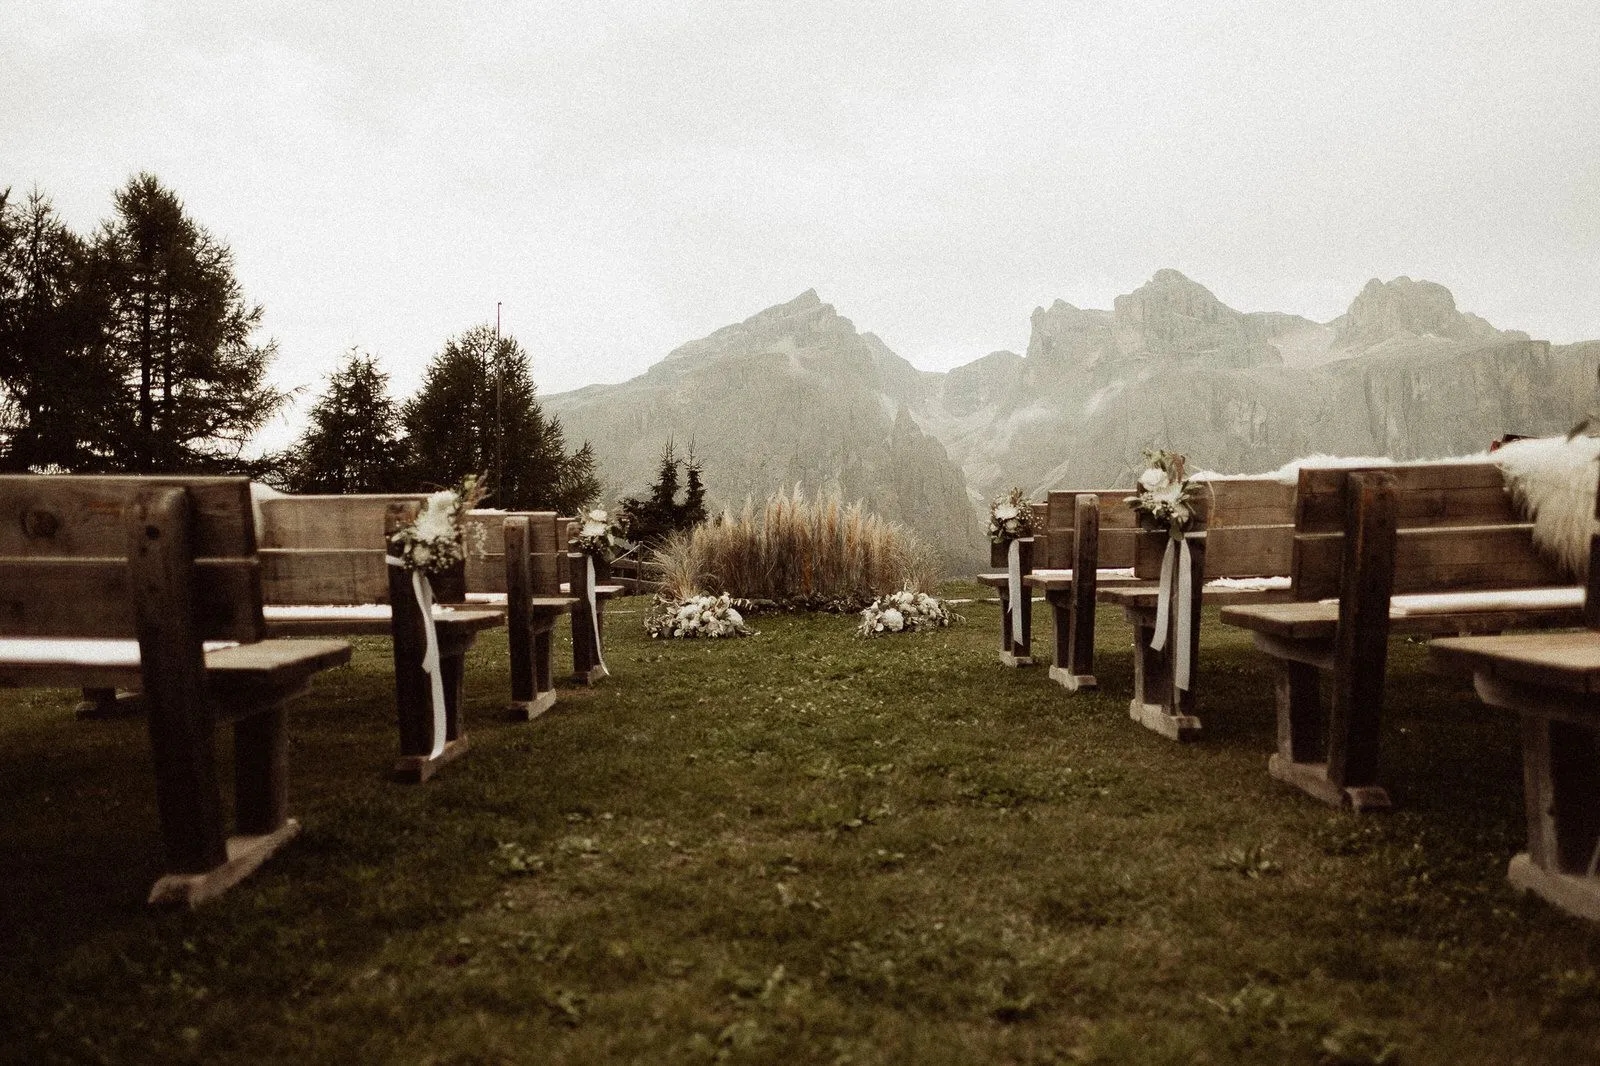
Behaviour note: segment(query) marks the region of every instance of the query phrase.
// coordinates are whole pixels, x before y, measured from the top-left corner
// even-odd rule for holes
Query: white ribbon
[[[593,628],[595,653],[597,662],[598,678],[608,677],[609,673],[604,663],[601,645],[601,635],[598,617],[595,567],[593,556],[585,551],[587,571],[587,594],[589,611]]]
[[[424,623],[425,649],[421,665],[430,678],[430,695],[432,712],[433,740],[429,759],[438,758],[445,750],[447,729],[446,708],[436,628],[433,612],[433,599],[431,585],[419,568],[410,571],[413,589]],[[390,566],[405,566],[404,560],[393,556],[385,556]]]
[[[1190,546],[1180,533],[1177,537],[1170,537],[1164,553],[1158,589],[1157,611],[1150,648],[1159,652],[1165,647],[1174,591],[1176,590],[1177,610],[1173,673],[1173,683],[1176,688],[1185,691],[1190,690],[1192,673],[1191,649],[1193,616],[1192,611],[1194,593]]]
[[[1009,541],[1008,554],[1008,573],[1009,607],[1011,619],[1012,652],[1019,646],[1020,640],[1022,581],[1020,555],[1020,541],[1014,538]]]

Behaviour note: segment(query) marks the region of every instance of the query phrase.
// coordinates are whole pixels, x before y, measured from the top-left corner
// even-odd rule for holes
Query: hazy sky
[[[380,355],[403,396],[447,336],[495,316],[529,348],[543,392],[634,376],[675,346],[810,288],[916,365],[939,370],[1027,341],[1029,311],[1056,298],[1101,308],[1166,265],[1185,271],[1235,308],[1335,317],[1369,277],[1421,276],[1450,286],[1462,308],[1556,342],[1600,337],[1600,5],[1591,0],[1273,0],[1156,0],[538,3],[5,1],[0,4],[0,187],[41,187],[81,230],[109,215],[111,191],[140,169],[155,172],[235,254],[240,278],[280,345],[277,380],[314,388],[342,350],[357,344]]]

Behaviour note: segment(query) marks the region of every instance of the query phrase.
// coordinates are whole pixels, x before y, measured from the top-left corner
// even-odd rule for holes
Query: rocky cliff
[[[981,552],[980,529],[960,470],[909,413],[911,404],[926,404],[938,377],[917,370],[810,292],[677,348],[642,376],[618,385],[599,385],[544,398],[545,410],[561,418],[569,440],[589,440],[595,448],[603,480],[612,494],[641,494],[653,479],[663,444],[672,439],[681,453],[691,446],[703,463],[709,500],[734,506],[798,483],[810,491],[834,491],[917,529],[956,567]]]
[[[951,372],[914,414],[962,466],[974,499],[990,499],[1014,483],[1030,489],[1127,485],[1140,467],[1143,449],[1158,446],[1184,451],[1197,466],[1233,472],[1265,471],[1306,453],[1379,454],[1415,458],[1474,452],[1505,433],[1560,433],[1600,406],[1596,377],[1600,343],[1556,347],[1458,310],[1448,288],[1407,278],[1368,282],[1343,316],[1323,325],[1291,314],[1235,312],[1181,273],[1163,269],[1136,292],[1115,299],[1112,312],[1080,309],[1062,301],[1036,311],[1026,357],[992,355]]]

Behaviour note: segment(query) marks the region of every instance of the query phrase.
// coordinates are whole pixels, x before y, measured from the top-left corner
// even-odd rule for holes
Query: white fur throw
[[[1535,542],[1569,572],[1582,578],[1587,576],[1590,539],[1600,528],[1595,519],[1597,477],[1600,477],[1600,438],[1582,436],[1569,440],[1565,438],[1544,438],[1515,441],[1503,446],[1489,457],[1501,467],[1517,505],[1532,518]]]

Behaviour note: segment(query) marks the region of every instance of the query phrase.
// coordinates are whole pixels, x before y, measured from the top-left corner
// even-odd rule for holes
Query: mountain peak
[[[800,347],[812,347],[820,336],[845,335],[856,336],[854,324],[838,314],[832,305],[823,303],[814,287],[786,302],[770,306],[741,322],[720,328],[704,338],[686,343],[669,353],[665,361],[710,357],[733,351],[746,352],[763,346],[784,343]]]
[[[1493,337],[1500,333],[1482,319],[1460,312],[1449,289],[1438,283],[1399,276],[1386,283],[1376,278],[1370,279],[1352,302],[1346,314],[1336,321],[1335,346],[1365,348],[1402,335],[1460,340]]]

